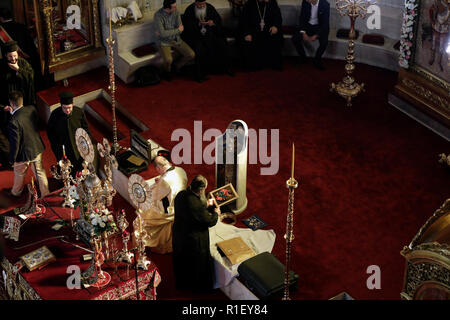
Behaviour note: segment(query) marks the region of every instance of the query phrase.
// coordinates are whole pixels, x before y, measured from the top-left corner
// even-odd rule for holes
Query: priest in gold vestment
[[[145,240],[146,247],[150,247],[151,251],[158,253],[167,253],[172,252],[172,227],[174,220],[174,211],[173,207],[175,196],[181,191],[186,189],[187,185],[187,176],[185,172],[182,168],[173,166],[166,158],[159,156],[154,159],[154,164],[160,176],[146,181],[150,184],[152,201],[151,208],[147,211],[143,213],[143,217],[144,227],[148,235]]]

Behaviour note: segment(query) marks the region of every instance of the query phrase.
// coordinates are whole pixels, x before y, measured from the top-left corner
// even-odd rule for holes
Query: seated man
[[[242,38],[241,40],[244,59],[244,67],[248,70],[256,70],[266,66],[269,66],[277,70],[282,70],[282,51],[283,37],[281,33],[282,19],[281,12],[276,0],[250,0],[245,3],[242,14],[240,24],[240,31]]]
[[[176,0],[164,0],[163,4],[163,8],[159,9],[154,15],[154,19],[159,46],[159,50],[163,60],[163,72],[166,80],[170,81],[172,78],[172,73],[177,72],[186,64],[195,59],[195,52],[180,38],[180,34],[184,31],[184,27],[182,23],[180,14],[177,10]],[[173,59],[171,50],[173,49],[178,52],[182,57],[176,62],[175,66],[172,66]],[[196,74],[196,79],[201,80],[198,74]]]
[[[330,6],[327,0],[304,0],[301,9],[299,25],[293,35],[292,40],[300,57],[300,63],[306,63],[306,56],[303,44],[304,41],[311,42],[319,40],[319,46],[315,54],[315,57],[313,61],[313,65],[320,70],[324,69],[321,60],[321,58],[327,47],[328,42],[329,26]]]
[[[182,190],[186,189],[187,183],[187,176],[185,172],[182,168],[173,166],[168,160],[161,156],[157,156],[153,162],[160,176],[155,179],[150,179],[152,198],[152,204],[150,210],[143,213],[144,227],[148,234],[146,246],[150,247],[153,252],[162,253],[167,253],[172,252],[172,227],[174,220],[174,200],[176,195]]]
[[[196,63],[199,69],[199,74],[203,76],[212,71],[233,75],[231,68],[231,61],[227,42],[222,29],[222,20],[215,8],[204,0],[197,0],[187,7],[183,16],[183,24],[185,27],[182,37],[195,52],[196,58]]]

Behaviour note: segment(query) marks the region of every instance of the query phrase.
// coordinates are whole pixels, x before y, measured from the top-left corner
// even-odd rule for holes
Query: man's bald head
[[[163,174],[166,170],[170,168],[171,164],[167,159],[161,156],[157,156],[156,158],[155,156],[154,163],[155,167],[159,174]]]

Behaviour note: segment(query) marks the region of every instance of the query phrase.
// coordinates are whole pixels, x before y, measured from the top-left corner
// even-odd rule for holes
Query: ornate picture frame
[[[214,190],[209,193],[209,197],[212,198],[216,207],[220,207],[224,205],[232,202],[239,198],[239,196],[231,183],[221,187]]]
[[[400,41],[399,74],[398,82],[395,88],[395,93],[408,102],[414,105],[443,124],[450,126],[450,83],[450,63],[449,56],[446,52],[449,40],[448,25],[448,17],[450,10],[448,2],[444,0],[406,0]],[[436,10],[436,5],[441,5],[440,10],[446,9],[438,22]],[[441,6],[445,1],[447,8]],[[442,17],[446,18],[443,25]]]
[[[415,27],[414,38],[415,48],[413,54],[413,59],[412,70],[422,75],[437,85],[449,91],[450,73],[449,55],[446,52],[447,47],[450,40],[449,26],[450,8],[450,4],[445,0],[422,0],[418,8],[419,13],[415,19]]]

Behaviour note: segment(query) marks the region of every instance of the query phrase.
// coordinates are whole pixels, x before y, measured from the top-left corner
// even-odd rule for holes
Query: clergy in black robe
[[[3,59],[0,60],[0,144],[0,161],[5,167],[8,162],[5,157],[9,154],[9,147],[7,127],[10,117],[10,113],[5,111],[5,107],[9,105],[9,94],[14,91],[22,92],[24,105],[35,105],[36,103],[34,80],[34,72],[29,63],[18,55],[18,44],[14,41],[9,41],[2,46]]]
[[[281,12],[276,0],[250,0],[245,3],[241,16],[240,25],[241,40],[239,39],[242,46],[245,70],[256,70],[265,67],[270,67],[278,70],[282,70],[282,52],[283,38],[281,30],[282,24],[282,19]]]
[[[22,52],[22,57],[26,59],[30,64],[35,72],[34,77],[35,82],[35,86],[39,89],[43,84],[43,79],[41,75],[39,70],[41,69],[40,58],[38,53],[37,48],[31,35],[29,31],[25,25],[14,21],[10,10],[6,8],[2,8],[0,11],[0,26],[10,39],[16,41],[19,47]],[[19,51],[19,56],[21,53]]]
[[[175,278],[175,282],[177,289],[190,289],[194,291],[201,292],[212,290],[215,282],[215,272],[213,259],[210,253],[209,228],[213,226],[217,223],[219,210],[212,206],[209,206],[205,196],[205,190],[207,186],[207,180],[202,176],[196,176],[187,189],[179,192],[175,199],[174,208],[175,214],[172,239],[173,249],[173,266]]]
[[[73,166],[71,174],[75,175],[77,171],[81,171],[83,169],[82,165],[83,159],[80,154],[77,147],[75,133],[78,128],[83,128],[90,136],[90,133],[87,120],[82,109],[73,105],[73,93],[69,91],[59,93],[61,106],[52,111],[47,126],[47,132],[51,147],[57,161],[63,158],[63,146],[67,157]],[[94,165],[96,168],[96,161],[94,161]]]
[[[232,75],[231,62],[227,41],[222,28],[222,19],[212,4],[206,3],[206,0],[197,0],[187,7],[182,18],[183,24],[185,29],[182,34],[182,38],[194,51],[196,55],[196,64],[199,73],[203,76],[209,73],[214,72],[224,73]]]

